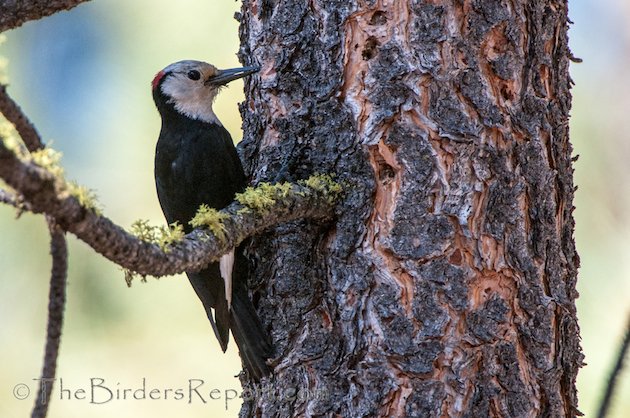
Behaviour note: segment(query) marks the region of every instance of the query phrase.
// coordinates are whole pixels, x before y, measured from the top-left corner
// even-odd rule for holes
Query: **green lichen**
[[[143,241],[153,243],[157,243],[157,233],[158,227],[150,225],[148,220],[139,219],[132,223],[130,231],[132,234]]]
[[[271,184],[266,182],[262,182],[256,187],[249,187],[242,193],[236,193],[235,200],[247,208],[239,209],[239,213],[248,213],[244,211],[248,208],[259,214],[267,214],[272,206],[275,204],[278,199],[286,198],[292,189],[292,185],[289,183],[285,183]]]
[[[21,140],[13,124],[0,115],[0,139],[5,147],[12,152],[17,156],[21,158],[27,158],[28,152]]]
[[[308,179],[299,181],[298,183],[313,190],[317,193],[325,197],[327,202],[331,204],[335,202],[343,190],[343,186],[339,183],[335,181],[333,175],[327,174],[316,174],[309,177]]]
[[[250,209],[246,207],[241,207],[243,208],[238,209],[236,213],[238,215],[243,215],[247,214],[251,212],[251,209]]]
[[[48,147],[43,148],[35,151],[30,154],[31,159],[34,163],[43,168],[55,176],[60,178],[64,176],[64,170],[60,163],[62,157],[62,153],[53,149]]]
[[[244,214],[253,211],[261,215],[266,215],[276,203],[279,200],[285,199],[291,192],[293,185],[290,183],[286,183],[271,184],[266,182],[262,182],[256,187],[249,187],[242,193],[236,194],[235,200],[245,207],[238,210],[237,214]],[[326,174],[317,174],[297,183],[302,186],[310,189],[317,194],[324,197],[328,203],[333,204],[339,196],[343,190],[343,185],[335,181],[332,175]],[[305,196],[307,192],[297,192],[300,196]]]
[[[135,236],[145,242],[158,245],[162,251],[169,252],[172,245],[181,242],[185,236],[185,235],[182,225],[176,222],[167,226],[156,226],[150,225],[148,221],[140,219],[134,222],[131,226],[130,232]]]
[[[271,185],[263,182],[256,187],[249,187],[242,193],[236,194],[235,199],[237,201],[243,205],[259,213],[264,213],[268,212],[269,208],[274,205],[275,201],[274,196],[270,189]]]
[[[67,181],[64,179],[65,173],[63,168],[60,163],[62,157],[62,153],[47,146],[46,147],[35,151],[30,154],[30,158],[32,162],[50,173],[59,180],[68,193],[77,199],[82,207],[92,211],[98,215],[102,215],[102,209],[98,201],[96,193],[92,190],[73,181]]]
[[[275,192],[278,198],[285,198],[288,196],[292,189],[292,185],[291,183],[283,182],[284,183],[279,183],[275,184],[272,186],[275,190]]]
[[[97,196],[95,191],[87,188],[73,181],[67,183],[68,192],[73,196],[79,201],[80,205],[87,209],[92,211],[96,214],[100,216],[102,213],[102,209],[98,201]]]
[[[182,225],[176,222],[167,226],[163,226],[159,228],[157,244],[164,252],[169,252],[170,246],[183,240],[185,236],[185,233]]]
[[[223,241],[225,237],[226,230],[223,221],[230,217],[228,215],[208,206],[208,205],[202,203],[193,219],[188,223],[193,227],[204,227],[210,230],[214,236]]]

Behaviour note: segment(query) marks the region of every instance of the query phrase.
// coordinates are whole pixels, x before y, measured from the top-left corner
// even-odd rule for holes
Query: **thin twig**
[[[19,218],[24,211],[31,212],[31,208],[29,204],[23,200],[20,196],[6,190],[0,189],[0,203],[7,204],[17,209],[16,213],[16,217]]]
[[[17,208],[19,204],[15,195],[5,190],[0,189],[0,203],[4,203]]]
[[[67,247],[64,232],[55,224],[53,219],[49,218],[48,223],[51,236],[51,247],[52,264],[49,297],[47,333],[44,360],[38,394],[36,398],[31,416],[33,418],[46,418],[49,403],[56,374],[56,369],[62,330],[65,301],[67,270]]]
[[[2,203],[7,204],[16,208],[21,208],[22,206],[21,202],[20,202],[18,197],[13,193],[10,192],[6,190],[0,189],[0,203]]]
[[[608,379],[605,392],[598,411],[597,418],[605,418],[607,415],[614,392],[618,382],[618,378],[622,371],[624,366],[624,361],[630,346],[630,314],[628,317],[625,333],[615,364]]]

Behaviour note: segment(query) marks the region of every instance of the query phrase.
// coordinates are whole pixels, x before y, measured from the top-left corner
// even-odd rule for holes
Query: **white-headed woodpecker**
[[[236,193],[243,191],[246,186],[246,178],[230,134],[222,125],[213,111],[212,104],[220,88],[229,82],[256,72],[259,68],[249,67],[221,70],[205,62],[187,60],[171,64],[157,74],[152,83],[154,101],[161,116],[162,123],[155,156],[155,175],[158,197],[164,214],[168,223],[179,222],[187,233],[191,230],[189,223],[202,203],[216,209],[222,209],[232,202]],[[196,273],[188,273],[189,280],[202,303],[222,350],[226,350],[231,329],[245,367],[254,379],[258,380],[269,371],[266,361],[272,354],[268,337],[261,324],[247,291],[248,263],[240,247],[222,257],[219,263],[210,264],[206,269]]]

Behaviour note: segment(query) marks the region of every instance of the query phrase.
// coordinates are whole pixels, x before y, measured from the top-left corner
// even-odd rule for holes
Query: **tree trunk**
[[[246,392],[241,416],[435,417],[440,416],[492,417],[577,416],[575,378],[582,361],[575,305],[578,260],[573,239],[573,173],[567,122],[571,103],[566,0],[458,1],[326,0],[245,0],[240,16],[241,60],[263,67],[246,87],[247,99],[242,106],[244,137],[240,150],[253,183],[285,177],[296,180],[314,173],[333,173],[346,190],[334,223],[291,222],[253,240],[248,251],[255,264],[254,299],[261,317],[273,337],[277,357],[272,378],[260,387],[244,380]]]

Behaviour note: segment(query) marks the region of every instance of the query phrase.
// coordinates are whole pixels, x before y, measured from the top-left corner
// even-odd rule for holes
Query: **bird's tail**
[[[244,366],[254,380],[258,381],[264,376],[268,374],[270,370],[266,360],[272,356],[273,352],[267,333],[263,328],[256,311],[248,296],[247,291],[243,286],[235,286],[234,291],[230,315],[230,327],[236,343],[239,349],[240,355]]]
[[[223,282],[219,272],[219,267],[217,263],[213,263],[203,270],[197,273],[187,273],[190,283],[201,301],[211,325],[223,352],[226,351],[229,339],[229,328],[230,316],[226,299],[225,300]],[[214,316],[212,309],[214,307]]]
[[[264,329],[259,319],[256,311],[248,295],[247,286],[248,263],[240,250],[236,254],[237,259],[234,265],[233,280],[233,289],[231,309],[226,299],[223,280],[220,274],[218,263],[213,263],[206,269],[198,273],[188,273],[189,278],[192,285],[203,304],[210,322],[223,351],[227,350],[230,328],[240,352],[241,358],[244,366],[254,380],[258,381],[271,371],[265,361],[273,355],[272,347],[267,333]]]

